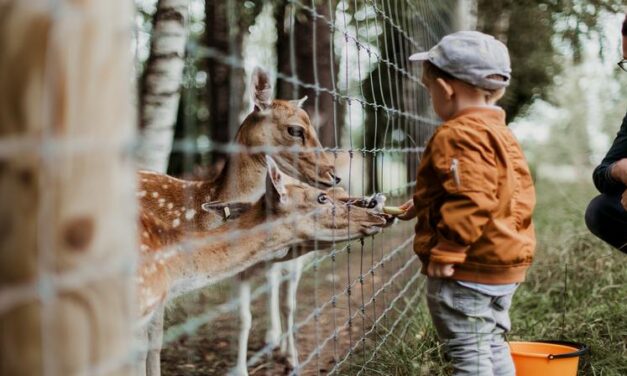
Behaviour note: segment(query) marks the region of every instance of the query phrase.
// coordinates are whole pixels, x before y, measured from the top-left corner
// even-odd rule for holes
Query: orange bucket
[[[578,343],[559,341],[538,341],[536,342],[509,342],[510,349],[516,369],[516,376],[577,376],[580,357],[588,352],[588,346]]]

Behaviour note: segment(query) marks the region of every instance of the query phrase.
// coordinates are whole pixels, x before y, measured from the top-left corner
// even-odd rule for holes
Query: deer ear
[[[282,204],[287,202],[287,191],[285,187],[285,178],[283,174],[279,169],[275,161],[270,157],[266,155],[267,174],[266,183],[266,199],[271,201],[269,202],[274,205],[278,203]]]
[[[272,104],[272,89],[270,77],[268,73],[260,67],[256,67],[252,75],[251,83],[250,87],[252,100],[254,105],[254,111],[263,111],[269,109]]]
[[[293,105],[299,108],[302,108],[305,102],[306,102],[308,98],[309,97],[305,96],[303,98],[296,100],[290,100],[289,102]]]

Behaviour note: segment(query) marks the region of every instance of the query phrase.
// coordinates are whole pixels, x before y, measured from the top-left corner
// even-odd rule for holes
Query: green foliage
[[[478,0],[478,30],[494,35],[507,42],[512,60],[513,72],[512,84],[501,104],[507,111],[509,120],[513,119],[527,108],[535,98],[550,100],[547,90],[552,85],[554,77],[562,71],[564,60],[564,52],[569,51],[575,65],[581,61],[583,40],[592,36],[603,25],[599,25],[600,15],[604,12],[619,13],[624,0]],[[564,43],[564,48],[556,49],[556,43]]]

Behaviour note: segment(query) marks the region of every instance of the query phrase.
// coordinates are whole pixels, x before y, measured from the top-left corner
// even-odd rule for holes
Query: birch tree
[[[162,172],[166,172],[174,134],[174,127],[177,117],[184,66],[185,47],[187,40],[187,30],[186,26],[189,19],[188,0],[158,0],[156,11],[153,18],[153,27],[150,52],[140,84],[140,136],[138,152],[138,164],[139,168]]]

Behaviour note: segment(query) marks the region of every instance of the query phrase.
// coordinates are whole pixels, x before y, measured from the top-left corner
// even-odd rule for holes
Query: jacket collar
[[[506,113],[500,106],[483,106],[469,107],[457,112],[450,120],[453,120],[465,116],[478,116],[493,123],[506,124]]]

